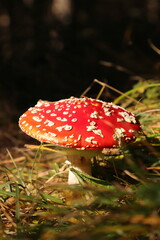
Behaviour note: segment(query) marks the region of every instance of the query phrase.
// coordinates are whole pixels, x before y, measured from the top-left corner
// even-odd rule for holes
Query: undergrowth
[[[79,177],[80,185],[74,186],[67,185],[68,164],[64,161],[66,157],[50,146],[46,145],[35,146],[31,145],[20,149],[21,157],[13,158],[12,153],[8,150],[9,161],[2,160],[0,170],[1,174],[0,187],[0,202],[1,222],[0,227],[1,239],[29,240],[33,239],[46,240],[64,240],[81,239],[92,240],[96,239],[103,240],[156,240],[160,239],[160,163],[160,83],[148,81],[136,84],[133,89],[119,96],[114,102],[122,106],[135,113],[139,118],[142,125],[143,133],[136,141],[128,146],[121,149],[120,153],[116,155],[106,156],[102,159],[95,158],[92,163],[93,167],[93,177],[81,173],[72,168],[72,171]],[[107,87],[102,82],[102,88]]]

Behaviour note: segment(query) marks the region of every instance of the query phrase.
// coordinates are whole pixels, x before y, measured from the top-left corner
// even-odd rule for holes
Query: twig
[[[135,116],[137,116],[148,113],[156,112],[160,112],[160,109],[152,109],[148,110],[141,112],[140,113]]]
[[[51,148],[46,147],[42,145],[41,146],[37,145],[35,145],[25,144],[25,147],[31,149],[39,149],[49,151],[51,152],[62,153],[63,155],[62,151]]]
[[[133,74],[133,72],[132,72],[126,68],[120,65],[117,65],[111,62],[105,61],[101,60],[103,61],[100,61],[100,64],[107,67],[112,67],[118,70],[118,71],[125,72],[129,74]]]
[[[0,163],[0,165],[3,165],[9,163],[13,163],[13,161],[10,159],[6,159],[8,160],[2,160]],[[26,159],[26,157],[22,157],[24,156],[16,158],[15,157],[14,162],[19,162],[22,161]]]
[[[136,103],[137,104],[143,104],[133,98],[124,93],[119,90],[118,90],[115,88],[111,86],[106,83],[100,81],[96,79],[94,79],[94,82],[96,82],[103,86],[104,86],[116,92],[121,95],[123,95],[127,98],[131,100],[131,101]]]
[[[6,210],[5,206],[0,202],[0,205],[1,211],[9,222],[13,225],[12,226],[16,228],[17,227],[16,223],[15,223],[10,215],[7,210],[9,209]]]
[[[154,45],[152,41],[150,40],[152,39],[148,39],[149,46],[159,55],[160,55],[160,49]]]
[[[93,80],[92,82],[86,90],[82,93],[80,97],[84,97],[90,90],[93,86],[95,82]]]

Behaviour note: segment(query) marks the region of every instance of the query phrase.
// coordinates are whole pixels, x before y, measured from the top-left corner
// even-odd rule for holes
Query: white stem
[[[72,167],[78,170],[79,171],[86,173],[90,175],[91,175],[91,159],[89,158],[76,155],[70,155],[68,156],[68,160],[71,164],[71,168]],[[77,178],[72,171],[69,170],[68,180],[68,184],[79,184],[79,182]]]

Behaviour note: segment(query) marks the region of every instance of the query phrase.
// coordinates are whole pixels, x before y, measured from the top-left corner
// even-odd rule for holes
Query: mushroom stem
[[[91,175],[91,159],[88,157],[81,156],[75,155],[68,155],[70,156],[66,156],[68,157],[68,161],[71,163],[71,167],[77,170],[88,174]],[[70,170],[69,171],[68,180],[68,184],[79,184],[79,182],[77,178],[74,173]]]

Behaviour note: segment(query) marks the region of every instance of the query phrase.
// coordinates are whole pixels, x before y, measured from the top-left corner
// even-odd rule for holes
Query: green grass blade
[[[155,87],[159,87],[160,85],[160,83],[155,83],[155,84],[141,85],[143,86],[136,87],[126,92],[124,92],[126,93],[122,95],[117,98],[113,101],[115,105],[116,104],[117,104],[123,99],[127,96],[132,94],[132,93],[136,92],[140,90],[143,91],[147,89],[148,88]]]

